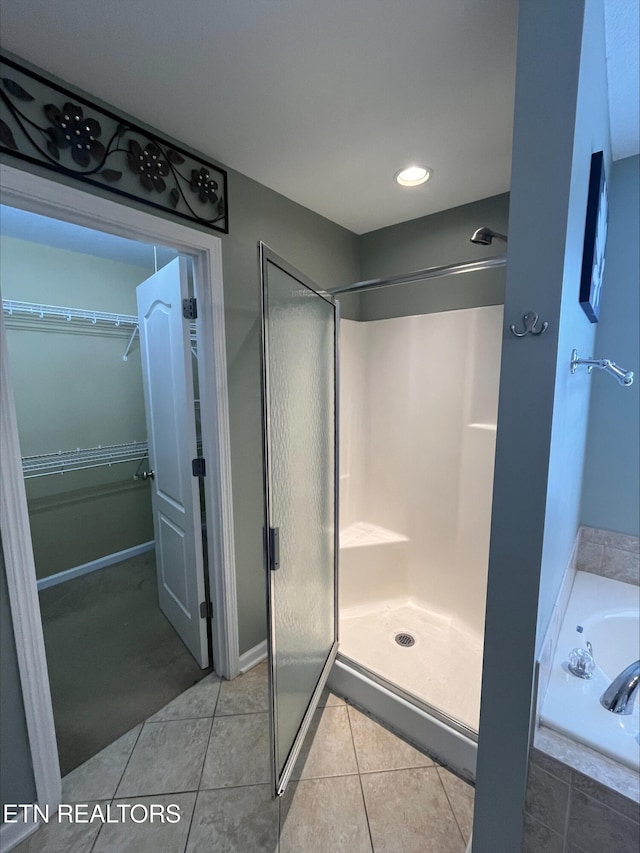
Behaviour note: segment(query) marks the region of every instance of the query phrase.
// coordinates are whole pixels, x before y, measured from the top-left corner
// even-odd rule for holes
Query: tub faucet
[[[601,704],[608,710],[614,713],[628,715],[632,713],[634,701],[640,687],[640,659],[627,667],[615,678],[600,699]]]

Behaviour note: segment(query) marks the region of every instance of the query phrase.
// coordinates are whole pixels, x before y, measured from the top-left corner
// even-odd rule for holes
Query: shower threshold
[[[405,739],[469,781],[475,781],[478,736],[476,731],[406,691],[345,655],[339,653],[328,681],[328,687],[337,694],[345,697],[356,706],[369,713]]]

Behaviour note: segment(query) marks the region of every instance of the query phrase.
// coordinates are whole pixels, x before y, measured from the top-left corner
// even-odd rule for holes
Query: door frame
[[[0,203],[141,242],[163,244],[191,257],[198,303],[197,330],[200,356],[199,371],[202,421],[210,426],[201,436],[208,475],[204,478],[207,528],[208,571],[213,607],[212,637],[215,671],[229,680],[239,673],[238,619],[235,562],[228,391],[225,334],[221,239],[211,234],[29,172],[2,164],[0,168]],[[31,539],[14,401],[1,315],[2,344],[0,386],[0,457],[3,473],[0,494],[0,524],[13,626],[38,805],[57,809],[61,795],[61,781]]]

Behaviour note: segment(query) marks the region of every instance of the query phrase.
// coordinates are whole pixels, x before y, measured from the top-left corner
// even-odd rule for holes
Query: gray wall
[[[559,323],[551,441],[537,625],[537,650],[541,646],[574,545],[580,518],[582,483],[585,460],[590,393],[594,378],[583,370],[572,375],[568,367],[574,347],[580,352],[593,351],[595,330],[578,302],[579,281],[581,273],[587,198],[592,152],[604,149],[605,169],[610,172],[611,160],[607,81],[606,72],[604,18],[602,0],[586,0],[573,149],[565,230],[564,275]],[[578,3],[573,1],[574,14]]]
[[[35,803],[36,794],[20,680],[17,661],[12,619],[9,602],[3,551],[0,541],[0,806],[10,803]]]
[[[517,71],[509,229],[509,263],[505,296],[505,322],[498,422],[474,828],[474,853],[521,850],[536,642],[544,633],[561,577],[568,562],[578,523],[590,380],[588,376],[569,373],[570,349],[591,350],[595,331],[577,304],[591,152],[604,148],[607,162],[609,137],[602,0],[520,0]],[[536,310],[550,325],[546,336],[515,339],[507,328],[528,310]]]
[[[147,439],[139,345],[133,345],[127,363],[122,358],[131,330],[115,335],[110,328],[88,323],[7,318],[6,329],[22,456]],[[149,482],[132,480],[138,463],[134,462],[26,480],[26,487],[37,577],[44,577],[153,539]],[[135,289],[154,269],[2,236],[0,268],[3,298],[132,314],[137,314]]]
[[[363,280],[385,277],[428,267],[506,254],[506,244],[496,241],[488,247],[471,244],[469,237],[479,227],[485,225],[506,234],[509,209],[509,195],[505,193],[500,195],[371,232],[362,236],[359,241],[361,274]],[[361,293],[358,320],[371,320],[498,304],[504,302],[505,269],[497,269],[454,276]]]
[[[229,172],[230,234],[223,237],[223,265],[228,366],[235,536],[239,617],[240,649],[243,653],[266,638],[265,587],[262,550],[263,507],[262,488],[262,425],[260,390],[260,353],[259,290],[257,244],[260,239],[323,288],[329,289],[358,280],[359,272],[356,235],[236,172]],[[343,309],[347,315],[351,314],[347,300],[343,300]]]
[[[613,163],[609,178],[609,225],[600,319],[596,331],[595,356],[609,358],[635,373],[635,385],[623,389],[609,377],[597,372],[593,375],[581,516],[582,524],[636,536],[640,535],[640,490],[638,481],[640,442],[639,431],[640,413],[640,289],[638,285],[640,261],[640,157],[636,156]]]

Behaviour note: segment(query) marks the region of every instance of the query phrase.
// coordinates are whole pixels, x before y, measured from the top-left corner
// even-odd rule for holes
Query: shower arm
[[[620,385],[627,387],[633,383],[634,375],[632,371],[626,371],[609,359],[605,358],[597,359],[592,358],[586,359],[579,359],[576,349],[572,350],[571,367],[571,373],[574,374],[578,366],[587,366],[589,374],[595,368],[604,370],[615,378]]]

